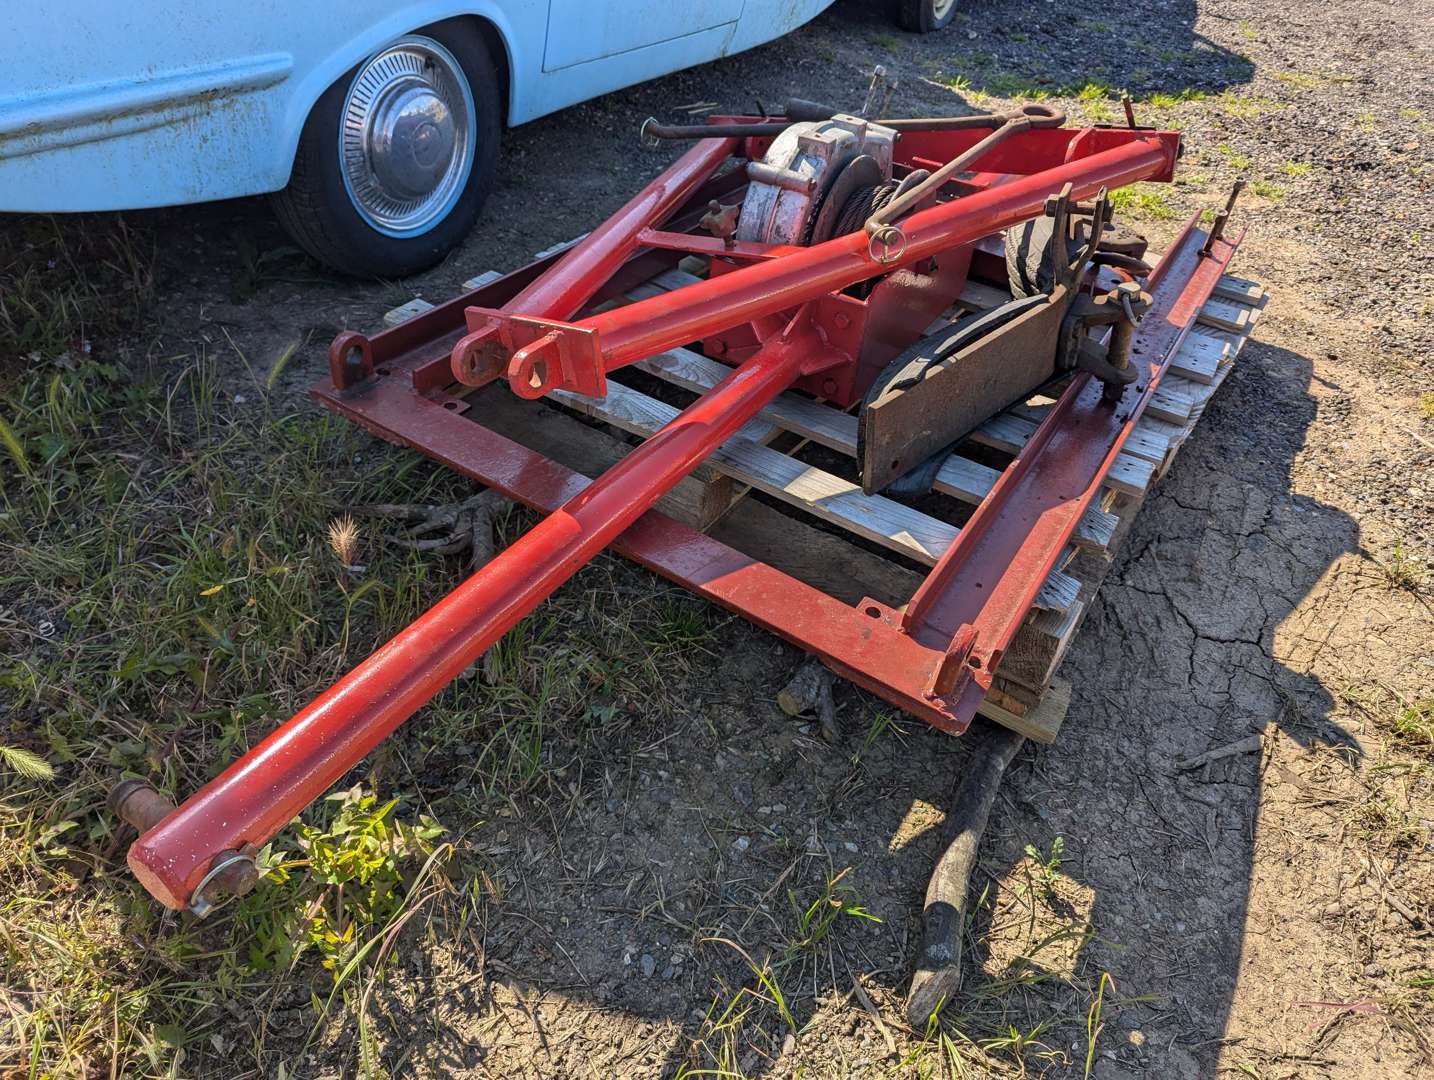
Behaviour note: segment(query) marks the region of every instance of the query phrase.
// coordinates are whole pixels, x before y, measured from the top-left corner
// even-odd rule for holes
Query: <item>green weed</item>
[[[1248,156],[1235,150],[1227,144],[1221,143],[1216,146],[1217,152],[1231,168],[1240,171],[1250,168],[1252,161]]]
[[[252,971],[291,966],[305,945],[315,948],[322,958],[322,966],[339,974],[365,939],[362,931],[391,921],[405,898],[404,871],[410,865],[420,864],[434,853],[433,841],[443,833],[442,827],[425,815],[413,826],[396,819],[397,798],[376,808],[376,796],[353,789],[328,796],[326,801],[336,803],[339,810],[327,826],[300,824],[293,854],[265,848],[261,859],[264,881],[255,897],[246,898],[236,920],[251,938],[247,964]]]
[[[1400,740],[1426,752],[1434,750],[1434,697],[1410,701],[1400,701],[1391,718],[1390,725],[1393,731]]]
[[[796,934],[791,947],[800,951],[810,951],[825,940],[835,924],[842,918],[851,918],[878,923],[882,921],[854,901],[851,886],[842,880],[850,871],[849,866],[829,878],[816,897],[803,907],[795,892],[789,891],[789,900],[797,915]]]
[[[1173,109],[1181,105],[1205,100],[1208,95],[1204,91],[1194,88],[1186,88],[1175,92],[1155,91],[1139,99],[1139,103],[1158,110],[1166,110]]]
[[[1407,553],[1401,541],[1396,541],[1390,556],[1386,561],[1375,561],[1386,586],[1392,589],[1413,592],[1417,592],[1421,590],[1428,576],[1429,568],[1426,562]]]
[[[1159,186],[1143,183],[1139,183],[1116,189],[1110,196],[1115,210],[1118,214],[1142,216],[1157,220],[1168,220],[1178,216],[1178,210],[1171,205],[1169,194]]]
[[[1027,844],[1024,850],[1027,858],[1033,865],[1029,871],[1032,892],[1037,896],[1046,897],[1053,894],[1061,878],[1061,868],[1064,851],[1064,837],[1057,836],[1052,841],[1049,855],[1044,854],[1033,845]]]

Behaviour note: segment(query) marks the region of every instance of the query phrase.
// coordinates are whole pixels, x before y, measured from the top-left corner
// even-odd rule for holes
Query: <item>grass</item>
[[[1396,738],[1407,747],[1427,755],[1434,754],[1434,698],[1422,698],[1417,700],[1400,699],[1393,711],[1389,725]]]
[[[1426,420],[1434,420],[1434,392],[1424,392],[1419,397],[1417,401],[1417,408],[1421,416]]]
[[[1240,94],[1232,90],[1227,90],[1210,99],[1215,108],[1230,118],[1245,120],[1254,120],[1262,117],[1275,108],[1274,102],[1254,95]]]
[[[1208,96],[1205,91],[1195,88],[1185,88],[1177,91],[1155,91],[1139,99],[1139,103],[1158,110],[1171,110],[1188,103],[1204,101]]]
[[[1421,592],[1429,574],[1429,568],[1425,560],[1411,555],[1406,550],[1402,541],[1396,541],[1388,559],[1383,561],[1375,560],[1385,586],[1391,589],[1410,592]]]
[[[1227,144],[1221,143],[1216,145],[1216,151],[1230,168],[1241,171],[1250,168],[1252,161],[1250,157],[1236,150]]]
[[[1274,78],[1292,89],[1303,90],[1315,89],[1325,84],[1326,80],[1322,76],[1306,72],[1292,71],[1283,71],[1274,73]]]
[[[1138,183],[1114,190],[1110,195],[1116,214],[1160,220],[1169,220],[1179,216],[1179,210],[1172,205],[1170,195],[1161,185]]]
[[[152,267],[154,240],[146,231],[132,227],[122,215],[74,218],[66,226],[56,217],[20,216],[6,218],[0,243],[0,372],[27,364],[88,356],[94,337],[112,335],[133,326],[153,295]]]
[[[164,357],[141,370],[98,361],[65,347],[74,338],[124,326],[143,309],[108,317],[86,306],[95,287],[82,282],[52,297],[23,340],[32,357],[0,393],[0,694],[7,704],[0,721],[0,986],[25,988],[0,1039],[0,1068],[35,1076],[273,1074],[306,1045],[323,1046],[347,1075],[372,1074],[377,1042],[364,1005],[386,962],[436,918],[449,925],[488,892],[479,866],[456,864],[439,820],[475,821],[486,801],[557,788],[548,770],[553,744],[570,745],[673,716],[672,681],[710,652],[718,618],[688,594],[645,582],[640,590],[607,558],[501,643],[492,683],[463,679],[426,708],[421,736],[401,735],[355,770],[344,796],[315,805],[262,855],[266,876],[254,893],[200,924],[161,915],[122,865],[127,841],[104,808],[105,791],[123,775],[146,777],[168,793],[189,793],[440,596],[460,572],[459,562],[396,548],[370,522],[343,523],[344,507],[375,502],[453,502],[470,491],[459,477],[301,404],[291,412],[282,393],[297,344],[252,370],[210,352]],[[261,1023],[240,1046],[214,1039],[236,1029],[226,1001],[271,1003],[295,987],[304,990],[307,1035],[274,1039]],[[137,304],[149,275],[140,271],[118,295]],[[515,511],[499,528],[510,541],[527,519]]]

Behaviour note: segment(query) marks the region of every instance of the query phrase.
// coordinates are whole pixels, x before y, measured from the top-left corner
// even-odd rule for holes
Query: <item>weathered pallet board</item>
[[[848,457],[855,458],[858,451],[857,418],[799,395],[790,393],[777,396],[758,416],[762,419]],[[635,367],[689,391],[700,393],[708,391],[731,371],[729,367],[690,350],[675,349],[638,362]],[[1000,476],[1000,471],[954,454],[944,462],[934,481],[935,490],[969,504],[980,504]],[[1093,507],[1078,526],[1076,542],[1088,546],[1103,546],[1105,537],[1113,526],[1102,511]]]
[[[1196,317],[1200,323],[1236,334],[1247,335],[1252,331],[1262,312],[1264,303],[1263,294],[1258,301],[1248,302],[1216,295],[1209,298]]]

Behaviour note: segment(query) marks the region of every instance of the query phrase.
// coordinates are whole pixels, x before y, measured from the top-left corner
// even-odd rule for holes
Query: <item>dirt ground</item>
[[[1090,15],[1040,2],[967,2],[950,30],[924,39],[898,32],[879,6],[846,0],[782,42],[580,106],[507,133],[501,183],[464,248],[438,269],[397,286],[336,280],[291,249],[261,200],[84,219],[0,218],[3,509],[0,531],[0,984],[0,1076],[344,1077],[1380,1077],[1434,1076],[1434,313],[1433,4],[1138,1]],[[1006,778],[983,850],[966,988],[928,1031],[909,1031],[900,1010],[919,936],[921,899],[964,746],[839,683],[840,748],[782,715],[773,699],[800,659],[793,649],[610,556],[584,571],[498,648],[488,674],[448,692],[346,780],[348,800],[323,803],[274,843],[271,875],[254,895],[201,925],[158,913],[129,878],[102,796],[121,771],[187,793],[456,581],[462,561],[396,549],[369,520],[340,561],[325,536],[340,507],[386,501],[446,502],[467,492],[439,468],[321,416],[304,396],[337,329],[374,329],[384,311],[415,294],[439,301],[484,268],[506,269],[593,226],[666,161],[635,138],[641,119],[704,101],[735,111],[796,95],[859,107],[873,62],[901,80],[892,111],[917,116],[1045,96],[1090,122],[1114,119],[1123,87],[1143,117],[1186,133],[1181,180],[1127,197],[1121,214],[1163,244],[1190,210],[1215,205],[1238,176],[1249,234],[1234,269],[1269,289],[1266,317],[1173,468],[1147,502],[1062,670],[1075,692],[1058,744],[1024,749]],[[1189,769],[1187,759],[1255,736],[1260,748]],[[510,540],[531,520],[514,510],[499,529]]]

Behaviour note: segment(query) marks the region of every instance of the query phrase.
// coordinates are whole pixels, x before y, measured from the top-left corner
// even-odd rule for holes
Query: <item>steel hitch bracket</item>
[[[601,398],[606,392],[606,382],[596,329],[565,322],[476,307],[469,307],[465,313],[471,331],[454,350],[454,376],[462,383],[486,382],[503,373],[516,396],[534,400],[559,389]]]

